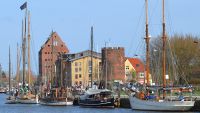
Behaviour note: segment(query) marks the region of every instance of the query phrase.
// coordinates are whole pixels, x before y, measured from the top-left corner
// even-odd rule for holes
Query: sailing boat
[[[11,58],[10,51],[10,46],[9,48],[9,96],[6,101],[6,104],[16,104],[17,102],[16,97],[13,95],[11,95],[11,60],[10,56]]]
[[[146,44],[146,63],[147,61],[146,68],[147,84],[146,89],[147,87],[146,93],[147,91],[147,96],[145,97],[144,93],[143,92],[139,92],[133,93],[129,96],[130,104],[131,104],[131,108],[137,110],[144,110],[163,111],[187,111],[191,109],[194,105],[194,101],[192,100],[192,96],[191,96],[186,99],[188,100],[182,99],[177,99],[167,98],[166,96],[166,92],[169,91],[171,92],[170,98],[171,96],[172,98],[172,92],[176,91],[181,91],[181,95],[183,91],[189,91],[191,94],[192,95],[192,91],[190,87],[189,88],[185,87],[175,87],[177,88],[170,87],[166,87],[166,77],[165,72],[166,74],[165,65],[165,51],[166,41],[165,25],[164,6],[164,0],[163,0],[162,4],[163,10],[163,32],[163,55],[162,53],[163,61],[163,87],[161,88],[157,88],[157,92],[158,90],[162,91],[163,94],[162,99],[159,99],[159,96],[155,96],[155,98],[147,98],[147,97],[151,97],[149,93],[150,89],[147,89],[151,87],[149,83],[149,43],[148,24],[148,0],[145,0],[146,4]]]
[[[53,75],[57,72],[54,73],[53,71],[54,67],[54,58],[55,52],[54,50],[55,42],[53,37],[51,41],[52,49],[51,47],[52,55],[52,59],[53,59],[51,63],[52,63],[53,67],[52,65],[51,75],[52,74],[51,82],[48,88],[48,94],[46,91],[45,97],[41,98],[40,103],[41,105],[54,106],[64,106],[73,105],[73,99],[69,97],[69,89],[64,86],[63,85],[63,76],[62,72],[63,66],[63,62],[62,53],[60,56],[60,69],[61,71],[60,76],[60,84],[58,84],[57,85],[56,80],[59,80],[59,79],[56,79],[55,75]],[[52,31],[51,38],[53,34],[53,33]],[[50,87],[52,86],[52,88]],[[52,85],[51,84],[52,82]]]
[[[28,80],[29,78],[28,83],[27,85],[25,81],[26,69],[26,34],[27,36],[26,31],[26,24],[27,8],[27,2],[25,2],[20,8],[21,10],[26,9],[25,12],[25,22],[24,35],[23,32],[23,23],[22,26],[22,47],[23,51],[22,49],[23,56],[22,54],[23,58],[23,81],[21,86],[20,87],[20,92],[18,97],[17,98],[19,103],[24,104],[35,104],[39,103],[39,100],[37,95],[33,95],[29,89],[30,81],[30,11],[28,14],[28,77],[29,75]]]
[[[79,101],[79,105],[83,107],[105,107],[114,108],[114,97],[112,91],[111,91],[107,89],[98,89],[95,87],[93,87],[93,27],[91,27],[91,88],[88,89],[84,94],[85,95],[81,95]]]
[[[50,90],[50,94],[47,96],[43,98],[41,98],[40,103],[41,105],[54,106],[64,106],[73,105],[73,100],[68,98],[67,96],[68,90],[69,89],[59,88],[53,88],[51,89]],[[62,93],[57,93],[60,91]]]

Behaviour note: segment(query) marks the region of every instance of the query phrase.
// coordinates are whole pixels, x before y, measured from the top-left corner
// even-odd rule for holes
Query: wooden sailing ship
[[[31,72],[30,61],[30,38],[31,40],[30,33],[30,12],[28,12],[28,82],[27,84],[25,79],[26,77],[26,57],[27,53],[26,55],[27,37],[26,31],[27,13],[28,9],[27,8],[27,2],[25,2],[20,8],[21,10],[25,9],[25,15],[24,28],[23,27],[23,23],[22,26],[22,49],[23,69],[22,68],[23,72],[23,75],[22,80],[23,78],[21,85],[19,87],[19,93],[17,97],[17,99],[18,103],[25,104],[35,104],[39,103],[39,99],[37,95],[33,95],[30,90],[30,76]],[[24,30],[24,33],[23,31]]]
[[[152,96],[150,97],[149,91],[150,91],[151,86],[149,82],[149,41],[148,24],[148,0],[145,0],[146,4],[146,47],[146,73],[147,83],[145,87],[146,91],[147,92],[143,92],[141,91],[132,93],[129,97],[131,108],[137,110],[144,110],[163,111],[186,111],[191,109],[194,105],[194,101],[191,96],[186,99],[187,98],[177,99],[172,99],[171,96],[168,99],[166,96],[166,92],[168,92],[170,91],[171,93],[178,90],[179,91],[183,92],[183,90],[188,91],[192,94],[192,92],[191,87],[167,87],[166,84],[166,71],[165,66],[166,46],[166,42],[167,36],[166,38],[165,23],[165,17],[164,12],[165,14],[164,7],[164,0],[162,0],[163,2],[162,1],[163,12],[162,10],[163,16],[163,24],[162,22],[163,29],[163,33],[162,37],[163,41],[162,54],[162,63],[163,69],[162,67],[163,82],[163,86],[161,87],[153,87],[157,90],[155,91],[162,91],[160,92],[164,95],[160,96],[158,95]]]

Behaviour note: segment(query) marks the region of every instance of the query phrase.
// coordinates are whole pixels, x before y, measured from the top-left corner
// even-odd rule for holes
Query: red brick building
[[[51,34],[45,43],[41,48],[39,52],[39,69],[40,81],[41,79],[43,83],[44,82],[51,81],[51,80],[55,75],[55,61],[59,58],[57,58],[59,54],[69,53],[69,50],[65,44],[61,39],[59,35],[56,32],[52,32]]]
[[[104,81],[106,78],[106,69],[107,71],[107,78],[108,82],[115,81],[113,80],[118,80],[124,82],[125,80],[125,68],[124,70],[125,64],[124,65],[125,60],[125,56],[124,49],[123,47],[109,47],[105,48],[102,48],[102,67],[103,71],[102,78]]]

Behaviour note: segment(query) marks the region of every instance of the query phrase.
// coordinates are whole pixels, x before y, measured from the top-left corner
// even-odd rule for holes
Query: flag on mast
[[[27,2],[24,3],[24,4],[20,6],[21,11],[22,10],[26,8],[27,8]]]

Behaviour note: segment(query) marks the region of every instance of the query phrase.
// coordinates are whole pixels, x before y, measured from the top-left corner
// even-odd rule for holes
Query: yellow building
[[[126,82],[132,81],[130,80],[136,79],[136,77],[134,78],[133,75],[136,71],[134,67],[132,66],[131,62],[127,59],[125,62],[125,76],[126,74],[125,79]]]
[[[82,88],[86,88],[86,87],[91,85],[91,68],[92,70],[91,61],[91,51],[87,50],[79,53],[73,54],[68,54],[68,59],[66,67],[66,72],[65,72],[67,75],[67,85],[70,86],[81,86]],[[96,52],[93,52],[93,76],[92,78],[93,82],[99,81],[100,79],[100,72],[101,54]]]
[[[135,81],[136,81],[141,84],[144,84],[144,82],[147,83],[147,81],[145,79],[145,72],[146,74],[145,70],[145,66],[141,60],[137,58],[127,58],[125,62],[125,67],[126,81],[129,82],[134,80]],[[150,81],[149,79],[150,83],[152,83],[151,73],[150,75],[149,73]]]

